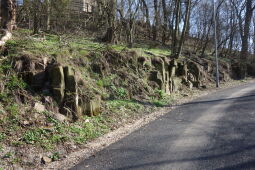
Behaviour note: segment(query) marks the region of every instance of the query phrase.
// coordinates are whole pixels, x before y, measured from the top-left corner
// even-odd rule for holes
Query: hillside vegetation
[[[159,107],[174,104],[176,100],[191,95],[197,91],[211,86],[214,81],[213,57],[201,58],[187,51],[176,61],[169,58],[171,51],[159,45],[155,48],[155,44],[137,44],[132,48],[128,48],[124,45],[108,45],[84,38],[65,35],[59,36],[51,34],[31,35],[29,30],[21,29],[14,32],[14,39],[7,41],[2,51],[0,71],[1,82],[0,87],[1,92],[0,97],[0,147],[1,151],[0,156],[1,160],[0,167],[20,166],[25,167],[38,167],[47,158],[54,162],[67,154],[85,146],[86,142],[147,114]],[[221,66],[221,82],[229,80],[231,75],[231,68],[226,59],[222,59]],[[176,74],[172,76],[174,67],[176,67]]]
[[[149,114],[162,108],[166,110],[182,101],[190,99],[204,92],[211,91],[215,86],[215,81],[219,79],[221,85],[243,81],[250,76],[255,76],[255,19],[254,15],[255,7],[255,2],[251,0],[215,1],[181,0],[76,0],[1,0],[0,7],[0,169],[39,169],[54,161],[68,159],[69,154],[84,148],[96,138],[128,124],[134,124],[154,114]],[[219,72],[216,68],[216,55],[219,59]]]

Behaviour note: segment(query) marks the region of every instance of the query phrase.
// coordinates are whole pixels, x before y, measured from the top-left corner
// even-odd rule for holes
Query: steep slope
[[[213,59],[209,58],[201,58],[186,51],[180,59],[176,61],[169,58],[170,52],[165,48],[152,48],[139,44],[135,48],[129,49],[122,45],[110,45],[102,44],[80,37],[70,37],[66,35],[61,36],[46,34],[31,36],[29,30],[17,30],[14,34],[14,39],[7,41],[2,51],[0,73],[1,78],[0,89],[0,122],[0,138],[1,160],[0,167],[16,166],[29,167],[35,167],[48,161],[54,161],[67,154],[84,146],[87,141],[97,137],[130,121],[139,118],[160,106],[171,104],[177,99],[196,91],[210,86],[214,79]],[[221,81],[228,81],[231,76],[230,64],[221,62]]]

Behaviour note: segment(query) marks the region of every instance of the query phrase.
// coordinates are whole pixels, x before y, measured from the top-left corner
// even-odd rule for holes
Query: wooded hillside
[[[215,46],[216,38],[219,62],[219,77],[221,85],[238,80],[245,81],[246,77],[255,77],[255,0],[219,0],[215,1],[197,0],[96,0],[82,3],[81,8],[72,8],[73,0],[25,0],[21,1],[9,0],[1,0],[0,13],[1,18],[0,51],[0,151],[0,169],[10,166],[14,167],[37,168],[49,162],[58,160],[68,154],[85,146],[87,142],[104,134],[142,117],[161,107],[167,107],[176,104],[179,99],[191,97],[207,89],[211,90],[215,85],[216,70],[215,61],[216,50]]]

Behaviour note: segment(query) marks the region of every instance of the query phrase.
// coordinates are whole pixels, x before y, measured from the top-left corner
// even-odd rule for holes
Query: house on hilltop
[[[94,9],[95,4],[95,0],[70,0],[70,9],[77,12],[83,12],[92,13]]]
[[[70,0],[70,4],[69,9],[76,12],[81,12],[92,13],[96,4],[96,0]],[[17,0],[15,1],[17,5],[18,6],[23,6],[24,4],[24,0]],[[2,0],[0,0],[1,3]]]

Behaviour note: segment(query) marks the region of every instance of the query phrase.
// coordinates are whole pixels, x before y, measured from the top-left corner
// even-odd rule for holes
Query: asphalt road
[[[180,170],[206,170],[213,169],[218,170],[255,169],[255,83],[251,83],[242,86],[221,90],[212,94],[182,105],[167,114],[138,130],[86,160],[78,164],[73,170],[123,170],[127,169],[160,170],[169,170],[173,169]]]

